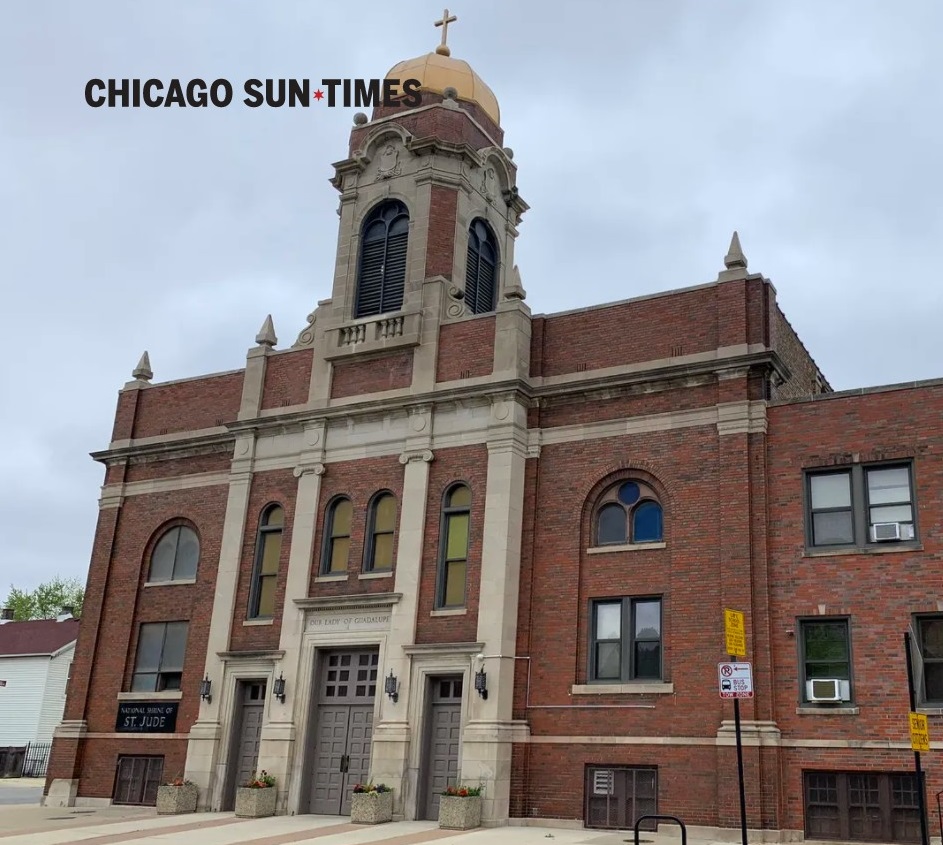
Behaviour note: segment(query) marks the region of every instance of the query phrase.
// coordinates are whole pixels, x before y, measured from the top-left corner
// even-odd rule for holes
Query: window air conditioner
[[[810,702],[819,703],[836,703],[850,700],[850,684],[849,680],[833,679],[814,679],[806,681],[807,698]]]
[[[871,538],[872,542],[878,542],[897,541],[902,539],[902,527],[900,523],[894,522],[889,523],[877,523],[871,526]]]

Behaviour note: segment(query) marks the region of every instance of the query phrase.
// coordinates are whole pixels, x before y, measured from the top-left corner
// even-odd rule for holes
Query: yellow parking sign
[[[909,724],[912,750],[920,752],[928,752],[930,749],[928,727],[928,719],[926,715],[911,712],[909,715]]]
[[[744,614],[740,611],[724,609],[725,623],[726,650],[729,655],[737,657],[743,657],[747,656],[746,644]]]

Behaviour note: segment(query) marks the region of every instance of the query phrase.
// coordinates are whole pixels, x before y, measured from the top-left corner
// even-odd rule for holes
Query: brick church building
[[[834,392],[783,314],[769,279],[751,271],[735,235],[721,267],[689,287],[564,313],[532,315],[513,254],[526,204],[516,188],[517,162],[504,141],[497,98],[477,74],[442,47],[393,67],[387,78],[422,82],[420,104],[381,107],[355,117],[346,158],[334,165],[340,204],[334,289],[283,349],[268,318],[240,370],[157,383],[146,354],[120,393],[109,448],[93,455],[106,469],[82,623],[63,722],[56,733],[44,800],[48,805],[154,804],[158,784],[180,774],[199,784],[201,809],[231,810],[236,787],[259,768],[276,776],[279,813],[346,814],[353,783],[368,779],[392,785],[397,818],[436,818],[439,794],[447,783],[482,784],[484,823],[630,828],[639,813],[669,813],[704,829],[739,827],[732,703],[720,699],[717,663],[725,659],[724,608],[743,611],[756,696],[742,702],[748,826],[773,836],[909,842],[919,838],[903,633],[916,636],[918,708],[930,714],[931,739],[943,739],[943,609],[935,591],[943,546],[943,381]],[[943,786],[933,752],[924,757],[929,797]]]

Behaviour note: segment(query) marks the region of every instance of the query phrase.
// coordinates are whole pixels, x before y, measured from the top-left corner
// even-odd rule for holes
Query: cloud
[[[449,32],[454,56],[468,58],[499,96],[507,144],[514,149],[522,195],[530,205],[515,252],[534,312],[550,312],[710,281],[717,277],[732,229],[739,228],[751,268],[773,278],[782,306],[835,387],[842,388],[936,376],[943,223],[939,81],[943,65],[935,34],[943,28],[943,5],[930,0],[908,4],[906,14],[878,0],[745,4],[734,0],[560,4],[482,0],[463,10]],[[108,445],[117,392],[146,347],[158,381],[239,367],[265,315],[271,311],[282,346],[292,342],[318,300],[330,295],[338,222],[331,163],[345,157],[352,110],[250,110],[238,102],[227,109],[89,109],[82,96],[89,77],[229,78],[238,89],[247,77],[378,77],[398,61],[433,49],[440,9],[424,3],[404,9],[374,0],[352,4],[167,1],[159,7],[90,0],[48,12],[41,4],[10,4],[0,36],[0,71],[10,83],[0,93],[0,257],[7,353],[0,361],[5,459],[0,470],[0,530],[9,539],[0,561],[0,582],[15,578],[27,587],[56,574],[85,575],[103,471],[86,454]]]

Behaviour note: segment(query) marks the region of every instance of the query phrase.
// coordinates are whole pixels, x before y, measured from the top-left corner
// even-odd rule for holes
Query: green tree
[[[84,585],[77,579],[63,579],[58,576],[52,580],[41,584],[31,591],[20,590],[12,585],[2,607],[13,609],[14,620],[19,621],[53,619],[61,612],[63,607],[72,607],[75,616],[80,617],[84,598]]]

